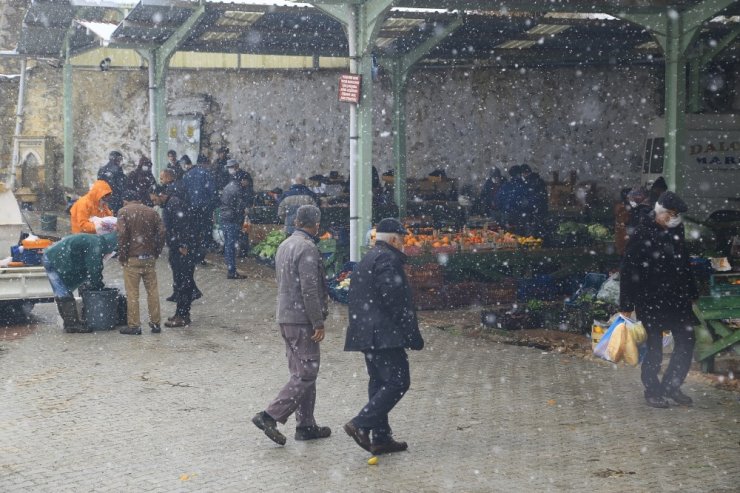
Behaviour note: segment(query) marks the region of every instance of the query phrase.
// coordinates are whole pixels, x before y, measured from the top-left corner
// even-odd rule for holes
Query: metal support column
[[[407,75],[399,58],[393,58],[391,65],[391,70],[393,93],[393,146],[395,167],[394,174],[394,198],[398,208],[399,220],[405,218],[407,202],[407,167],[406,138],[406,87]]]
[[[682,148],[685,144],[686,78],[686,62],[682,49],[682,21],[679,15],[668,17],[665,51],[665,142],[663,175],[670,190],[679,190],[683,183],[683,175],[677,171],[677,165]]]
[[[198,6],[192,12],[189,18],[159,47],[148,53],[150,98],[150,109],[154,114],[150,119],[154,132],[150,137],[153,166],[157,173],[166,167],[167,116],[166,99],[166,82],[169,60],[183,41],[187,38],[192,29],[198,25],[204,15],[206,6],[205,0],[200,0]]]
[[[63,179],[63,185],[65,189],[70,192],[74,190],[74,173],[73,169],[74,157],[74,131],[73,84],[73,67],[69,56],[66,56],[63,68],[63,104],[64,156]]]
[[[394,198],[399,210],[399,219],[406,217],[407,195],[407,163],[406,140],[406,85],[409,73],[415,64],[448,36],[462,25],[464,21],[463,17],[458,17],[442,29],[435,31],[435,35],[425,41],[408,53],[387,59],[382,59],[381,63],[389,65],[391,70],[394,103],[393,110],[393,137],[395,169],[394,180]]]
[[[365,0],[360,2],[332,3],[319,3],[313,4],[345,25],[349,47],[350,73],[362,75],[360,104],[350,106],[350,161],[349,165],[350,185],[350,261],[359,261],[366,236],[372,222],[372,156],[373,138],[372,115],[372,55],[371,48],[387,12],[393,4],[394,0]]]

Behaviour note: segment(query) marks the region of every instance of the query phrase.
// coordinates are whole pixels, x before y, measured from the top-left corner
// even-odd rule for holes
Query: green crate
[[[740,296],[740,273],[731,273],[726,274],[715,274],[710,277],[710,292],[712,296]]]

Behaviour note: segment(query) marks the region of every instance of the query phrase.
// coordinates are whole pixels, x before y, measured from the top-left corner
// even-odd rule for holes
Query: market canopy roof
[[[431,38],[460,15],[464,23],[427,53],[420,63],[491,64],[612,63],[651,62],[662,53],[650,32],[644,28],[613,16],[623,11],[642,13],[666,12],[667,3],[679,10],[698,4],[696,0],[676,0],[668,2],[565,0],[558,2],[539,0],[515,0],[509,3],[462,0],[398,0],[390,11],[379,31],[374,50],[378,56],[407,53]],[[124,0],[33,0],[24,18],[17,53],[40,57],[62,57],[61,48],[68,36],[71,55],[105,44],[113,48],[151,49],[160,46],[189,19],[198,1],[142,0],[135,3]],[[232,2],[206,1],[204,15],[185,36],[177,50],[212,53],[231,53],[346,57],[349,51],[343,25],[312,4],[280,0],[236,0]],[[740,27],[740,2],[736,2],[703,26],[699,40],[709,46]],[[722,54],[723,58],[737,60],[740,44],[735,39]],[[323,4],[345,3],[335,0],[324,0]]]

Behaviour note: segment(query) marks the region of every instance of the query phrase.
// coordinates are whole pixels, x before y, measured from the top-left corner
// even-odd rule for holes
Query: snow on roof
[[[117,29],[118,24],[76,20],[75,22],[84,27],[107,43],[109,42],[113,33]]]

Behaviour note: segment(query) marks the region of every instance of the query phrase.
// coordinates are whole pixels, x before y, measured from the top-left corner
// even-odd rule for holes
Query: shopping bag
[[[614,333],[615,328],[620,325],[624,326],[622,315],[617,315],[611,319],[608,328],[594,348],[592,353],[601,358],[610,361],[611,360],[607,352],[608,345]]]
[[[606,354],[608,360],[616,363],[622,360],[624,354],[628,332],[625,324],[623,321],[617,324],[614,328],[611,336],[606,348]]]
[[[633,366],[637,366],[639,359],[639,353],[637,345],[633,337],[632,332],[628,326],[627,326],[625,343],[623,356],[622,358],[626,364]]]

